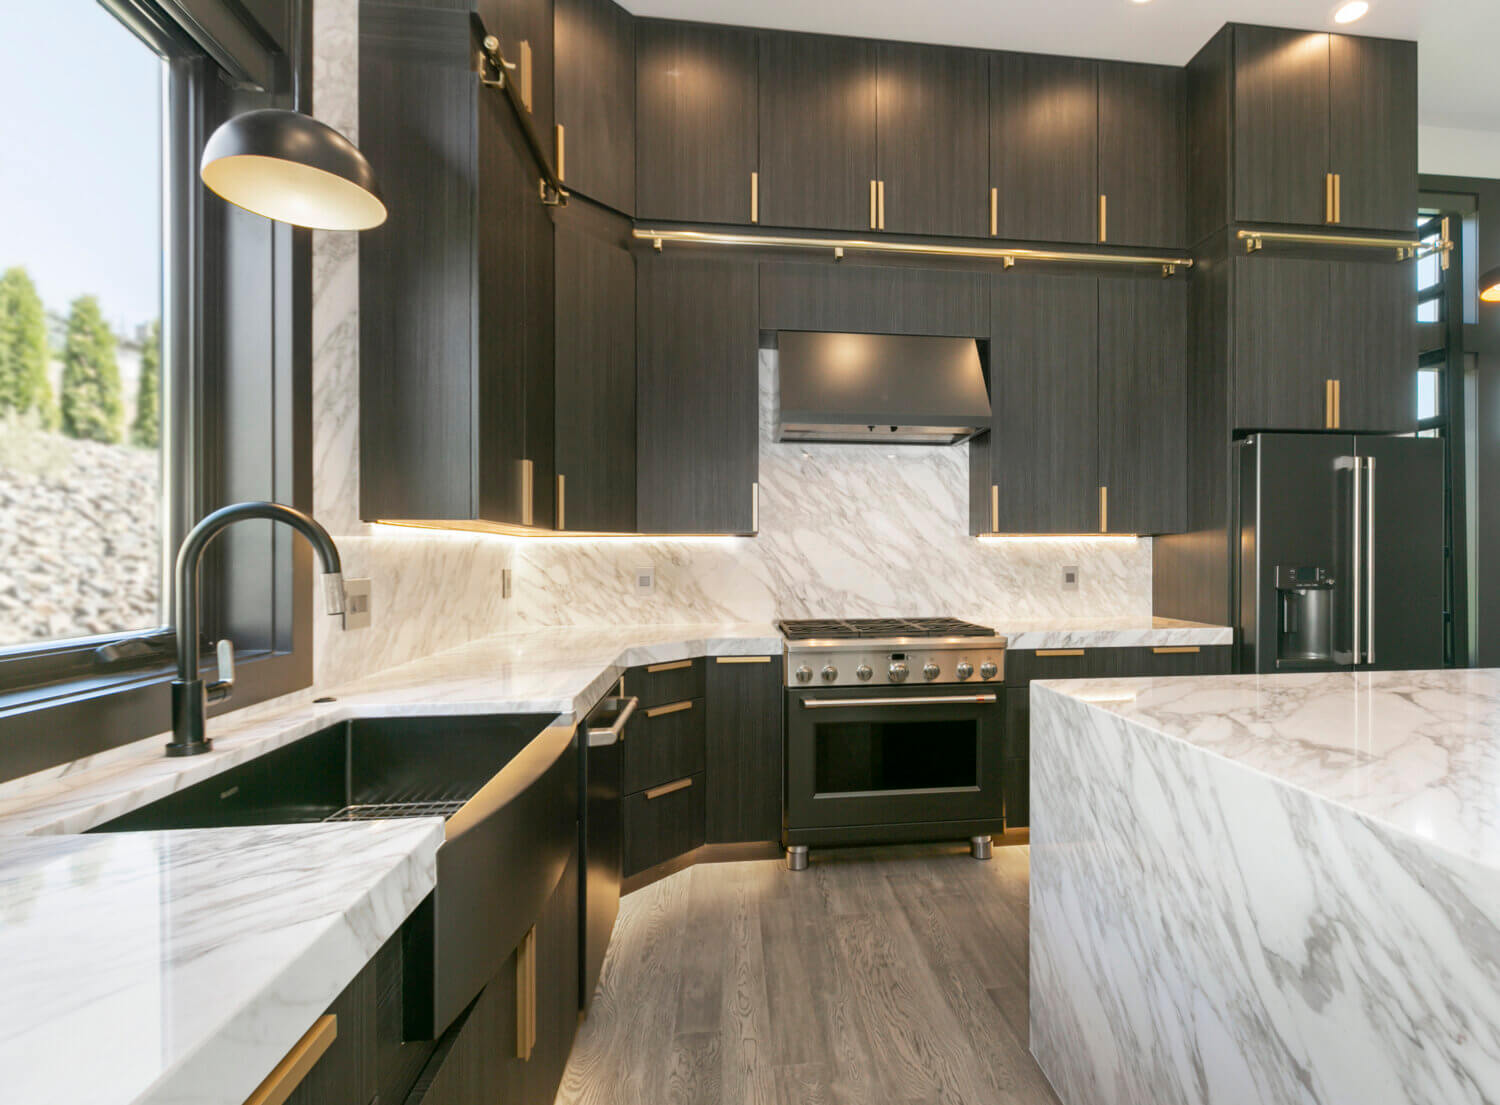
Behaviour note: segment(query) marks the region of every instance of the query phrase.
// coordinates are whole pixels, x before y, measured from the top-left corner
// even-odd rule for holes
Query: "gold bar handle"
[[[1334,173],[1325,173],[1325,222],[1332,224],[1337,222],[1335,206],[1334,182],[1335,178]]]
[[[1036,656],[1041,657],[1080,657],[1085,655],[1085,650],[1081,648],[1064,648],[1062,649],[1040,649],[1036,651]]]
[[[990,499],[991,518],[990,533],[999,533],[999,508],[998,485],[992,483]]]
[[[1107,242],[1107,195],[1100,193],[1098,199],[1098,242],[1103,243]]]
[[[529,459],[522,459],[520,463],[521,493],[521,525],[530,526],[534,524],[534,462]]]
[[[751,533],[758,533],[759,529],[759,483],[752,483],[751,505],[752,509],[751,518]]]
[[[886,229],[885,202],[885,181],[882,179],[878,181],[878,228],[882,230]]]
[[[1334,174],[1334,223],[1341,223],[1342,219],[1341,212],[1341,174]]]
[[[1099,533],[1108,533],[1108,490],[1107,486],[1100,486],[1099,491]]]
[[[774,659],[770,656],[727,656],[714,658],[717,664],[756,664],[769,663]]]
[[[758,171],[751,171],[751,180],[750,223],[759,223],[758,175]]]
[[[869,186],[869,205],[870,209],[869,218],[869,224],[871,229],[878,229],[878,181],[871,178]]]
[[[560,473],[556,477],[556,515],[557,521],[556,528],[560,531],[566,529],[565,500],[565,475]]]
[[[1200,646],[1155,646],[1152,650],[1154,654],[1161,655],[1194,654],[1198,654],[1201,650]]]
[[[245,1105],[283,1105],[296,1090],[337,1037],[337,1017],[331,1014],[319,1017],[265,1079],[246,1100]]]
[[[565,179],[565,131],[563,123],[556,123],[555,128],[555,149],[557,176],[559,180]]]
[[[523,1061],[529,1060],[536,1041],[536,930],[533,925],[522,939],[517,951],[517,1027],[516,1056]]]
[[[520,92],[523,104],[528,112],[533,112],[533,68],[532,48],[529,40],[520,40],[519,47]]]
[[[649,674],[685,669],[691,667],[694,662],[690,659],[677,661],[658,663],[647,666],[645,670]]]
[[[1334,381],[1330,379],[1325,379],[1325,429],[1334,429]]]
[[[646,790],[643,796],[648,800],[653,800],[678,791],[689,788],[693,785],[693,777],[686,777],[681,779]]]
[[[991,187],[989,197],[989,220],[990,234],[992,237],[998,235],[998,187]]]
[[[694,700],[685,700],[674,703],[647,709],[645,712],[648,719],[690,710],[694,707]]]

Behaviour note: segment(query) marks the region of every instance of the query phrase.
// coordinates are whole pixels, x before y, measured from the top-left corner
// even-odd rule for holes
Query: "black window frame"
[[[293,0],[257,0],[254,20],[237,0],[99,0],[167,64],[162,123],[168,157],[163,182],[163,430],[164,484],[162,587],[168,625],[157,629],[16,646],[0,649],[0,783],[163,732],[170,726],[169,685],[174,675],[170,571],[172,552],[197,518],[220,505],[246,499],[271,499],[307,510],[311,508],[311,233],[246,213],[213,196],[198,180],[198,157],[213,127],[239,111],[271,106],[309,110],[311,7]],[[308,686],[312,680],[312,561],[310,549],[283,527],[255,521],[223,533],[203,559],[201,640],[232,639],[240,659],[234,696],[211,713],[242,707]]]

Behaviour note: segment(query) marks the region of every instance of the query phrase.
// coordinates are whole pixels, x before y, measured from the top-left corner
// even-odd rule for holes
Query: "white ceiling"
[[[1223,23],[1231,21],[1313,29],[1335,29],[1331,16],[1337,0],[1114,0],[859,0],[623,0],[636,14],[879,38],[1184,65]],[[1419,41],[1421,125],[1500,132],[1500,98],[1493,94],[1494,72],[1500,65],[1500,0],[1370,0],[1370,13],[1345,29],[1357,33]]]

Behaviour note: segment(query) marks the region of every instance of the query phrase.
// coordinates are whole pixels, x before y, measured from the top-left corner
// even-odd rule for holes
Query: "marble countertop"
[[[1019,621],[996,618],[985,621],[1008,639],[1007,648],[1021,650],[1094,647],[1170,647],[1230,645],[1234,641],[1233,628],[1158,617],[1127,617],[1123,618],[1067,619]]]
[[[151,1102],[155,1105],[239,1105],[435,886],[436,853],[444,832],[440,819],[8,839],[0,849],[0,1062],[7,1100],[35,1105]]]
[[[1055,681],[1033,683],[1033,693],[1061,695],[1236,763],[1486,867],[1500,869],[1500,668],[1409,672],[1378,672]]]

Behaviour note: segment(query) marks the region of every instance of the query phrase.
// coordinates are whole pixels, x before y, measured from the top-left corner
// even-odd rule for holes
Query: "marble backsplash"
[[[314,240],[314,512],[338,540],[348,576],[374,579],[375,622],[372,629],[342,633],[332,619],[316,620],[316,682],[335,684],[506,629],[559,625],[771,620],[780,616],[948,615],[981,619],[1150,616],[1150,540],[1046,539],[977,541],[967,535],[967,447],[810,445],[774,443],[775,355],[761,355],[760,535],[756,538],[660,539],[515,538],[370,526],[358,518],[358,239],[353,234],[317,233]],[[314,11],[314,94],[316,115],[358,141],[358,0],[317,0]],[[636,594],[633,571],[649,564],[655,571],[654,593]],[[1080,568],[1078,590],[1061,590],[1062,566]],[[514,598],[500,598],[503,568],[514,568]]]

